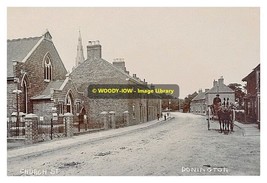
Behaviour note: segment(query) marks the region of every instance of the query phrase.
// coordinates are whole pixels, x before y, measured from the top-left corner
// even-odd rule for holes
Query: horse
[[[219,122],[220,126],[220,132],[222,133],[224,130],[224,133],[229,133],[231,129],[231,131],[233,131],[232,116],[232,110],[231,108],[223,107],[221,106],[217,112]]]
[[[232,116],[233,108],[230,106],[227,107],[223,105],[223,106],[219,103],[217,104],[215,104],[208,106],[210,110],[208,111],[209,115],[208,114],[209,118],[208,120],[213,120],[218,119],[220,128],[220,132],[229,133],[230,130],[233,131],[233,127]],[[211,117],[210,115],[211,113]]]

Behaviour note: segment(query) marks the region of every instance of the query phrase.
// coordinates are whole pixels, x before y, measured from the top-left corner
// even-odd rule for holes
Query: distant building
[[[222,106],[225,103],[234,104],[235,102],[235,92],[230,88],[224,84],[224,78],[222,77],[217,81],[213,80],[213,87],[205,93],[206,101],[206,105],[210,105],[213,104],[213,99],[217,96],[215,95],[219,94],[219,98],[221,99]]]
[[[205,89],[205,93],[201,90],[199,90],[198,95],[192,99],[191,103],[190,104],[190,112],[196,114],[206,114],[208,105],[212,105],[213,103],[214,98],[215,98],[217,94],[221,100],[222,105],[227,105],[227,102],[229,106],[230,105],[235,103],[235,92],[230,88],[224,84],[224,79],[222,76],[218,81],[214,80],[213,83],[213,87],[210,89]]]
[[[196,114],[204,114],[205,116],[207,107],[206,104],[206,97],[205,95],[208,90],[209,89],[205,89],[204,93],[202,90],[203,89],[200,89],[197,96],[192,99],[190,106],[190,112]]]
[[[244,100],[245,112],[245,120],[249,122],[259,123],[260,121],[260,63],[258,66],[254,68],[252,72],[250,73],[244,78],[241,80],[247,82],[247,88],[246,86],[247,91],[247,95],[246,93]]]

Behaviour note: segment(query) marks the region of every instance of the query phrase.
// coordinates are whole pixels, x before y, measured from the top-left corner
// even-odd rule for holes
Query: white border
[[[150,2],[142,0],[127,1],[119,0],[112,0],[114,1],[107,0],[87,1],[77,0],[73,1],[51,0],[42,1],[26,0],[2,0],[0,8],[1,28],[0,38],[1,42],[1,59],[4,65],[1,69],[1,86],[6,85],[6,57],[7,19],[7,7],[145,7],[201,7],[261,7],[261,81],[264,81],[266,77],[265,69],[266,55],[267,50],[266,45],[266,26],[267,20],[266,16],[267,12],[265,4],[266,0],[223,0],[219,1],[211,0],[193,0],[173,1],[159,0]],[[261,177],[217,177],[142,177],[97,177],[90,177],[89,181],[87,177],[52,177],[58,181],[70,182],[85,181],[99,182],[104,181],[134,182],[143,180],[144,181],[160,182],[165,181],[182,181],[192,181],[197,182],[202,181],[215,183],[226,182],[253,182],[258,181],[262,182],[266,176],[266,164],[267,166],[266,157],[266,126],[265,124],[266,120],[264,108],[266,110],[266,97],[262,94],[266,94],[266,82],[261,82],[262,85],[261,90],[261,112],[262,116],[261,137],[262,141],[261,146]],[[25,178],[21,179],[20,177],[6,177],[7,172],[6,167],[7,163],[6,159],[6,130],[5,119],[1,123],[1,128],[5,133],[1,133],[1,168],[0,172],[3,179],[1,182],[20,181],[34,182],[39,181],[47,182],[49,177],[38,178],[38,180],[34,177]],[[6,100],[1,101],[1,113],[2,119],[6,117]],[[6,87],[1,87],[1,91],[2,96],[6,96]]]

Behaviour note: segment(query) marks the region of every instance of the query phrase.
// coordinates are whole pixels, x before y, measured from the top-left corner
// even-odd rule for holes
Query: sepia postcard
[[[254,7],[97,7],[7,7],[7,124],[7,176],[215,176],[260,176],[261,87],[260,50],[260,7]]]

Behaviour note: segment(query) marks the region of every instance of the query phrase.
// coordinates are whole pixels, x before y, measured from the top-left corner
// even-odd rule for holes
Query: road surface
[[[8,159],[7,175],[107,175],[130,175],[139,176],[143,175],[147,176],[158,175],[168,176],[191,175],[260,175],[260,136],[243,136],[242,129],[234,128],[235,132],[226,135],[221,133],[217,130],[218,126],[217,122],[211,123],[211,130],[207,131],[207,123],[205,117],[191,114],[177,113],[171,113],[176,118],[166,122],[164,121],[150,127],[119,136],[90,142],[80,145],[73,146],[66,149],[62,149],[36,156],[13,158]]]

